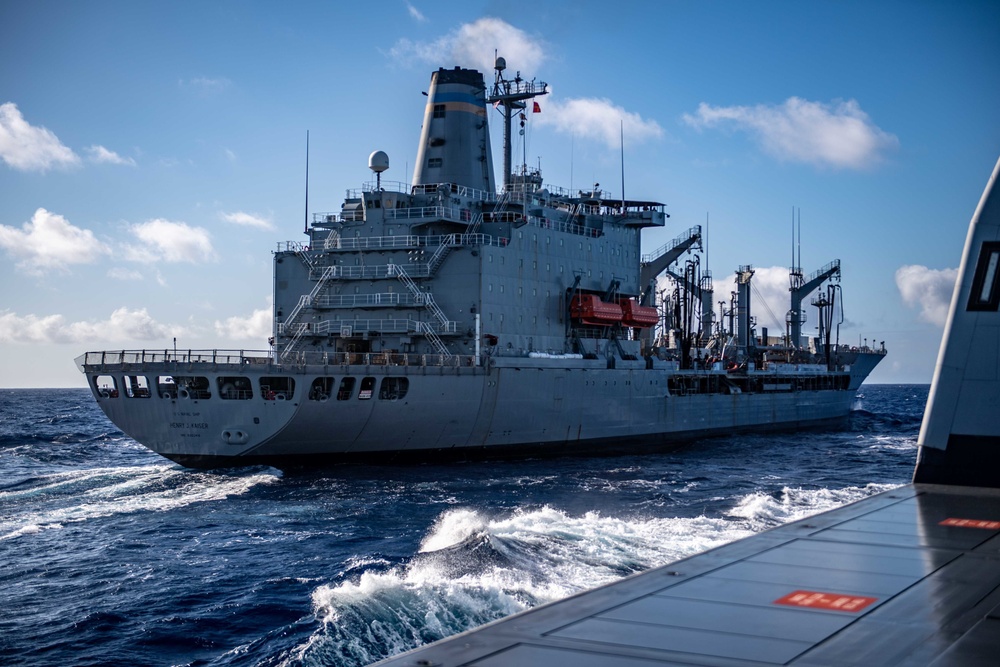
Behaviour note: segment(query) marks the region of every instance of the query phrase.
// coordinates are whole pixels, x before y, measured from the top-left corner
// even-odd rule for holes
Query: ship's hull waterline
[[[881,355],[859,355],[839,388],[801,389],[818,376],[808,371],[778,375],[764,371],[744,373],[740,380],[755,379],[759,393],[744,393],[732,382],[730,392],[697,392],[705,383],[734,381],[736,376],[720,371],[688,372],[621,361],[612,369],[604,361],[535,359],[489,360],[486,364],[412,365],[359,364],[287,367],[249,356],[244,363],[94,363],[84,367],[97,402],[110,419],[128,435],[160,455],[192,468],[263,464],[279,467],[339,462],[398,463],[668,450],[697,438],[745,432],[834,427],[848,416],[858,386]],[[161,379],[204,378],[205,393],[199,394],[161,385]],[[277,394],[267,388],[277,384],[285,391]],[[247,388],[234,394],[233,383]]]

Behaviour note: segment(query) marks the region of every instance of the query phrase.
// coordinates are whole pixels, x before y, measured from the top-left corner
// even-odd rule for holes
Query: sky
[[[377,149],[391,158],[385,181],[410,181],[430,73],[439,67],[478,68],[491,82],[494,51],[505,57],[509,71],[550,84],[514,153],[541,169],[548,184],[581,190],[597,182],[616,196],[665,202],[668,226],[643,233],[643,252],[650,252],[694,224],[702,224],[717,295],[728,295],[738,265],[750,264],[767,309],[754,308],[759,324],[774,333],[784,328],[794,217],[801,221],[799,253],[806,274],[838,258],[843,270],[844,343],[884,341],[889,354],[868,380],[881,383],[930,383],[969,220],[1000,152],[1000,3],[992,1],[671,1],[610,3],[579,0],[529,3],[408,0],[362,2],[88,2],[0,0],[0,387],[85,387],[72,359],[87,350],[179,348],[264,349],[271,328],[272,252],[280,241],[303,241],[306,135],[309,131],[309,212],[338,211],[345,192],[371,180],[366,158]],[[808,306],[806,333],[815,333],[816,310]],[[497,115],[492,130],[495,160],[500,157]]]

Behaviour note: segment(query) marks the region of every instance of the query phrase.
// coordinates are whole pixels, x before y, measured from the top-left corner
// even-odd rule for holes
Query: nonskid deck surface
[[[1000,490],[932,485],[908,485],[829,512],[802,520],[497,622],[381,662],[381,667],[441,666],[518,667],[705,665],[995,665],[1000,652]]]

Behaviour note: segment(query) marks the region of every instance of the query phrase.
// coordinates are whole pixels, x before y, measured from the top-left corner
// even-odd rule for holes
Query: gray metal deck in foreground
[[[964,667],[1000,664],[1000,490],[919,484],[906,486],[558,601],[383,661],[380,666],[575,667],[654,667],[658,665],[960,665]]]

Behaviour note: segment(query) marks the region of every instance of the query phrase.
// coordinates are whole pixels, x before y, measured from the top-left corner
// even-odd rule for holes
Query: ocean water
[[[440,637],[909,482],[928,386],[876,385],[862,387],[846,428],[833,432],[740,436],[701,440],[669,454],[400,467],[346,466],[295,472],[262,467],[205,472],[184,469],[151,453],[120,432],[102,414],[87,390],[0,390],[0,665],[365,665]]]

